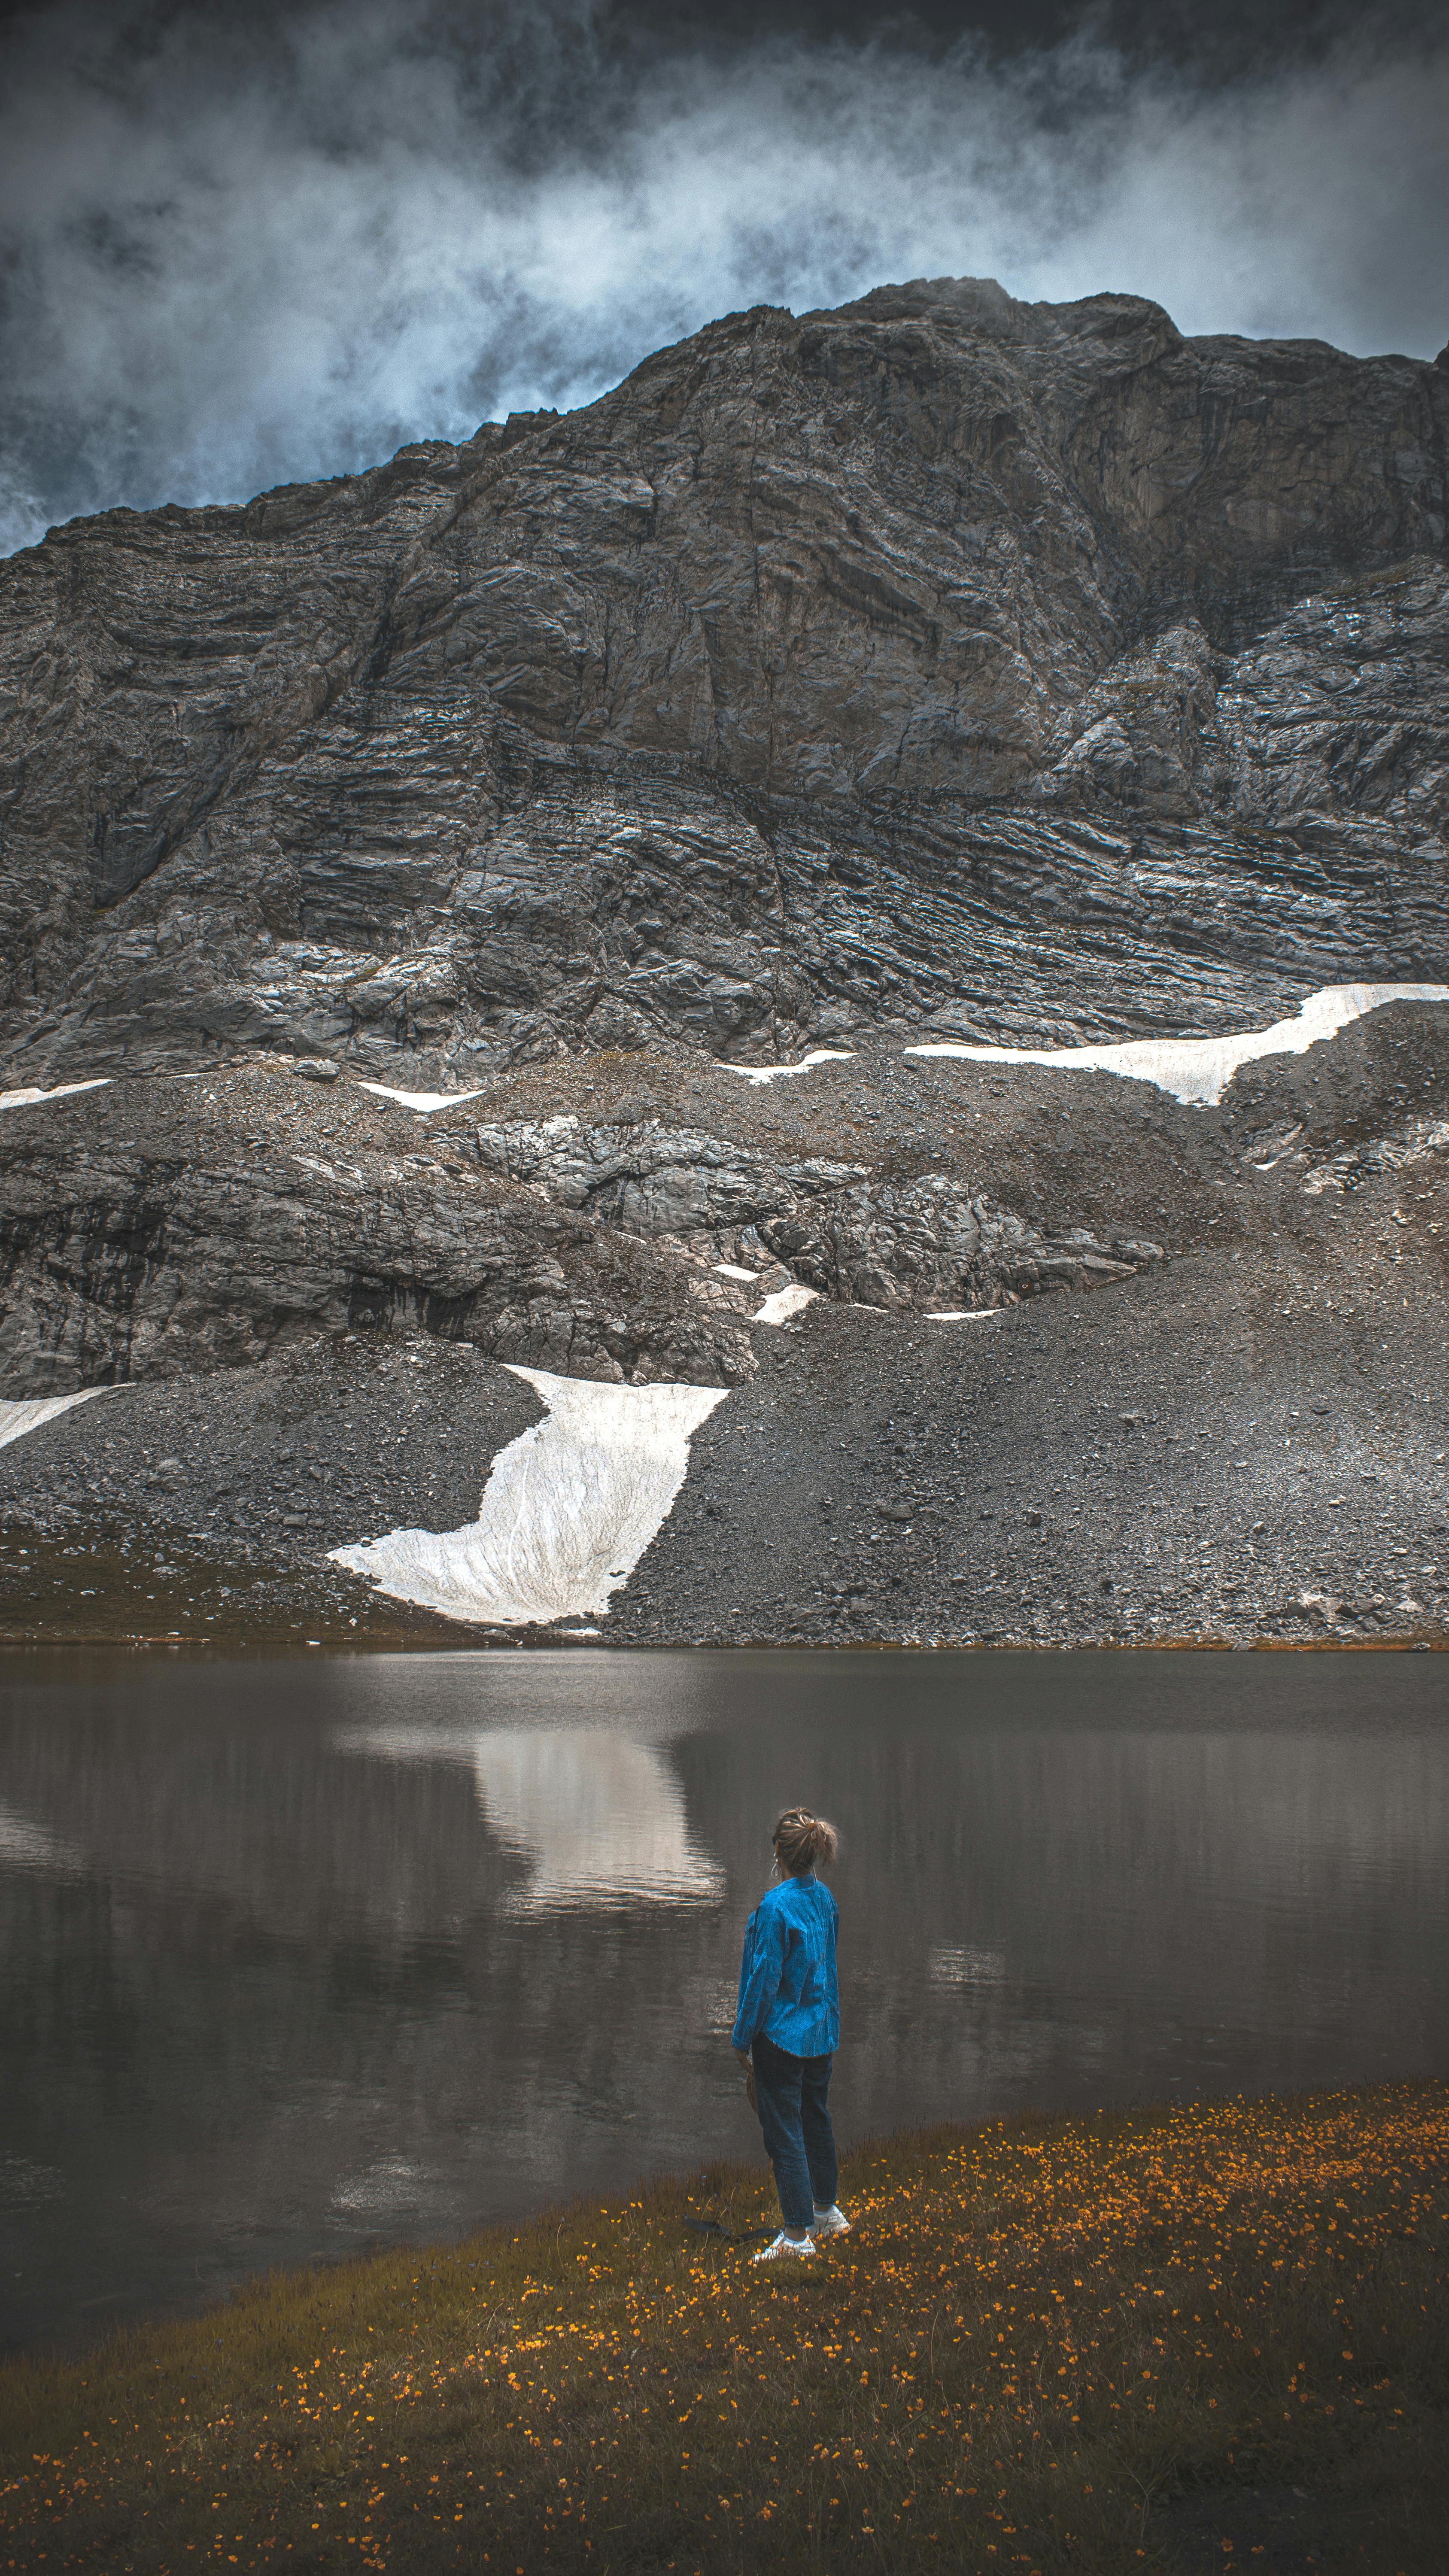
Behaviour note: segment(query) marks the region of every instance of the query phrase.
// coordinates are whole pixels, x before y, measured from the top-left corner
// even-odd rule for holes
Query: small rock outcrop
[[[857,1184],[815,1209],[770,1220],[759,1229],[764,1240],[802,1281],[856,1304],[891,1310],[987,1309],[1059,1288],[1083,1290],[1124,1280],[1163,1259],[1163,1247],[1147,1240],[1116,1238],[1105,1244],[1084,1227],[1047,1234],[946,1175],[933,1175],[908,1184]]]

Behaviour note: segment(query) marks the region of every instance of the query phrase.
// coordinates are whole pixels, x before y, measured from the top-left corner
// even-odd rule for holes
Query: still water
[[[804,1799],[839,1823],[843,2035],[833,2095],[842,2138],[929,2120],[1449,2071],[1449,1665],[1439,1656],[626,1654],[570,1650],[215,1665],[10,1663],[0,1680],[0,2333],[9,2344],[80,2340],[141,2310],[185,2307],[266,2266],[440,2234],[717,2155],[761,2153],[728,2050],[741,1925],[768,1875],[768,1829],[780,1805]]]

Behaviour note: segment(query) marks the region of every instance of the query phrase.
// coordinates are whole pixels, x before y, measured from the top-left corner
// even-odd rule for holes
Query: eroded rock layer
[[[11,1083],[196,1062],[241,1047],[325,1051],[388,1066],[400,1050],[455,1068],[667,1035],[715,1052],[765,1056],[892,1019],[1020,1041],[1236,1026],[1325,982],[1438,978],[1445,970],[1444,826],[1449,786],[1449,576],[1444,565],[1449,371],[1405,359],[1352,360],[1320,345],[1183,339],[1160,309],[1131,297],[1029,307],[976,280],[884,289],[837,314],[745,313],[653,359],[587,411],[486,425],[467,446],[410,448],[370,475],[269,494],[243,509],[114,514],[68,527],[0,569],[5,1058]]]

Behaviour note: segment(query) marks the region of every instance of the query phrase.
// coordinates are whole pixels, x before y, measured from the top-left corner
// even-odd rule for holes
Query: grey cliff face
[[[1204,1025],[1342,975],[1426,974],[1443,955],[1449,589],[1444,564],[1449,376],[1411,360],[1354,361],[1320,345],[1183,340],[1159,309],[1129,297],[1027,307],[976,281],[884,289],[835,315],[752,311],[661,354],[584,413],[515,418],[460,447],[411,448],[371,475],[266,495],[244,509],[115,514],[61,530],[2,569],[4,1050],[16,1081],[191,1064],[253,1045],[382,1061],[400,1049],[457,1067],[662,1034],[743,1056],[900,1017],[958,1022],[988,1036]]]
[[[0,1386],[8,1397],[148,1380],[157,1422],[201,1372],[252,1375],[270,1406],[325,1341],[346,1376],[381,1336],[469,1346],[490,1419],[513,1420],[500,1361],[635,1385],[663,1379],[729,1389],[759,1456],[774,1455],[785,1517],[817,1469],[826,1486],[794,1533],[787,1594],[729,1527],[739,1442],[723,1414],[696,1436],[711,1498],[663,1534],[614,1614],[614,1634],[709,1633],[720,1597],[762,1634],[1092,1635],[1138,1592],[1186,1634],[1449,1617],[1425,1516],[1449,1435],[1442,1328],[1449,1036],[1432,999],[1258,1076],[1244,1068],[1220,1115],[1105,1074],[906,1061],[912,1040],[1062,1049],[1092,1040],[1221,1034],[1277,1021],[1324,985],[1449,984],[1449,371],[1392,356],[1366,362],[1317,344],[1184,339],[1158,307],[1110,294],[1070,306],[1016,304],[988,280],[886,287],[837,313],[733,315],[576,414],[491,423],[464,445],[405,448],[388,466],[211,510],[120,512],[58,530],[0,569],[0,1092],[109,1085],[0,1114]],[[1285,1454],[1303,1442],[1296,1396],[1327,1350],[1347,1391],[1312,1473],[1413,1476],[1362,1519],[1357,1574],[1265,1482],[1257,1518],[1213,1567],[1192,1497],[1215,1442],[1232,1477],[1278,1419]],[[907,1495],[852,1502],[853,1547],[901,1532],[889,1585],[849,1557],[829,1478],[848,1406],[916,1422],[958,1463]],[[1107,1557],[1082,1594],[1109,1378],[1120,1424],[1161,1428]],[[1062,1588],[1030,1618],[1009,1584],[996,1504],[977,1563],[951,1535],[996,1479],[1022,1517],[1015,1592]],[[86,1433],[49,1432],[77,1513],[121,1490],[87,1483]],[[1396,1512],[1432,1552],[1392,1603]],[[1202,1418],[1178,1433],[1179,1390],[1203,1372]],[[433,1486],[387,1483],[397,1511],[433,1509]],[[13,1458],[7,1508],[46,1519]],[[461,1417],[439,1418],[459,1503]],[[433,1109],[385,1101],[367,1083],[441,1097]]]
[[[694,1274],[666,1249],[648,1260],[628,1238],[479,1172],[477,1158],[440,1133],[419,1153],[405,1113],[391,1121],[360,1115],[341,1145],[335,1115],[324,1137],[276,1112],[265,1069],[251,1067],[222,1103],[179,1101],[168,1085],[143,1084],[58,1105],[41,1120],[15,1118],[0,1228],[8,1300],[0,1337],[6,1383],[40,1390],[254,1363],[298,1336],[415,1324],[491,1353],[595,1379],[734,1381],[754,1366],[734,1317],[692,1294]]]

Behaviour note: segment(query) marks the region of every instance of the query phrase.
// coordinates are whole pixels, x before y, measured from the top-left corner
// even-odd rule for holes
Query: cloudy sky
[[[303,0],[238,9],[219,0],[0,0],[0,551],[33,541],[51,521],[111,505],[241,498],[279,481],[352,470],[419,436],[459,437],[507,410],[586,402],[646,354],[723,312],[764,301],[806,310],[913,275],[994,275],[1016,296],[1061,300],[1112,287],[1157,297],[1186,331],[1325,337],[1348,349],[1432,355],[1449,339],[1449,18],[1443,9],[1330,0],[1111,0],[1086,15],[1069,0],[933,0],[890,14],[857,0]]]

